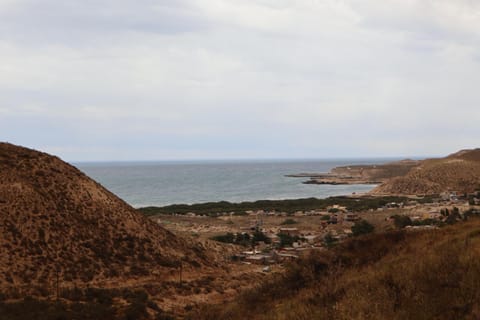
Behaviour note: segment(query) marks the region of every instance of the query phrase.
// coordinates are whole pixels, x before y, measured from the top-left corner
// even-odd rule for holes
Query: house
[[[442,199],[442,200],[447,201],[457,201],[458,199],[457,193],[456,191],[453,191],[449,192],[442,192],[440,195]]]
[[[302,211],[297,211],[293,214],[295,217],[304,216],[304,212]]]
[[[304,236],[304,237],[309,244],[313,244],[317,242],[321,241],[322,237],[319,235],[308,235]]]
[[[402,204],[403,207],[403,203],[401,204],[397,204],[396,202],[389,202],[391,203],[387,203],[385,206],[385,208],[392,209],[401,207]]]
[[[357,215],[359,214],[351,213],[347,213],[345,216],[345,220],[348,221],[356,221],[360,219],[361,218]]]
[[[272,233],[268,232],[270,233],[266,233],[266,235],[271,241],[271,243],[276,243],[280,242],[280,240],[278,236],[276,234]]]
[[[267,259],[270,257],[265,255],[259,254],[256,254],[252,255],[248,255],[244,260],[253,264],[258,264],[262,265],[267,263]]]
[[[296,255],[288,253],[278,253],[277,256],[278,260],[282,262],[288,261],[292,261],[298,259],[298,255]]]

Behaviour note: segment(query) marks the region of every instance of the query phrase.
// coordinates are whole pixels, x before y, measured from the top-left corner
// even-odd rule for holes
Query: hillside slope
[[[435,230],[419,232],[396,231],[384,234],[374,234],[355,239],[350,239],[330,250],[311,254],[286,267],[286,272],[260,284],[255,288],[245,292],[232,303],[220,305],[205,305],[203,309],[194,312],[186,319],[205,320],[212,319],[225,320],[256,319],[261,320],[284,319],[296,320],[311,319],[330,319],[334,320],[361,319],[446,319],[480,319],[480,218],[476,217],[469,221]]]
[[[464,150],[440,159],[428,159],[420,162],[418,166],[413,168],[404,176],[391,179],[382,184],[373,190],[372,193],[377,194],[436,194],[447,191],[455,191],[463,193],[473,192],[479,188],[480,184],[480,149]]]
[[[0,292],[14,287],[18,290],[50,290],[58,276],[63,285],[72,284],[79,285],[107,281],[122,281],[138,277],[166,275],[182,261],[184,268],[195,268],[213,264],[200,244],[192,244],[174,235],[146,218],[120,199],[74,167],[51,155],[5,143],[0,143]]]

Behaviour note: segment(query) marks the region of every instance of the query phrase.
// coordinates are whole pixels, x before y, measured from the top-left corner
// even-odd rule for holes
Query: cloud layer
[[[109,160],[203,158],[351,157],[426,155],[439,155],[478,145],[480,111],[477,85],[480,81],[480,5],[473,1],[373,0],[315,0],[303,1],[285,0],[131,1],[121,0],[71,1],[0,0],[0,139],[56,153],[68,160]]]

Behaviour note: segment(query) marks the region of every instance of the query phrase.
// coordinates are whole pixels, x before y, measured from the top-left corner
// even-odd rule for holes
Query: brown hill
[[[331,170],[332,173],[337,175],[341,177],[352,177],[357,178],[361,180],[368,181],[384,181],[391,178],[404,175],[410,171],[410,169],[418,165],[420,161],[406,159],[399,161],[391,162],[383,164],[375,165],[357,165],[337,167]]]
[[[480,147],[476,149],[466,150],[462,150],[453,154],[449,155],[447,158],[455,159],[459,159],[473,161],[480,162]]]
[[[419,165],[413,168],[404,176],[391,179],[374,189],[371,193],[382,194],[436,194],[447,191],[455,191],[463,193],[473,192],[479,188],[480,184],[480,149],[464,150],[440,159],[429,159],[421,161]]]
[[[63,285],[72,284],[79,285],[115,281],[121,282],[127,279],[156,276],[165,277],[172,268],[177,268],[181,260],[185,269],[193,269],[211,264],[204,248],[199,244],[194,245],[164,229],[145,217],[77,169],[54,156],[5,143],[0,143],[0,292],[13,288],[19,290],[45,290],[53,286],[58,272],[58,276]]]

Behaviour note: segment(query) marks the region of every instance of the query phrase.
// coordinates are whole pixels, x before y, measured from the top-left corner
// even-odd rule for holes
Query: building
[[[360,219],[361,218],[357,215],[359,214],[351,213],[347,213],[345,216],[345,220],[348,221],[356,221]]]

